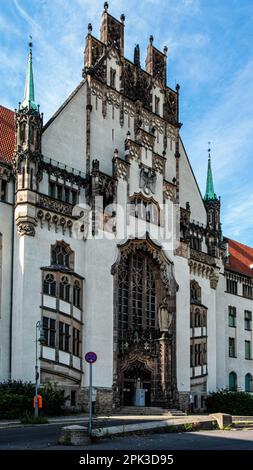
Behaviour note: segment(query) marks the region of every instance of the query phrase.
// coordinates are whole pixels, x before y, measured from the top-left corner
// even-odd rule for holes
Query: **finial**
[[[107,11],[109,7],[109,6],[108,2],[104,2],[104,11],[107,12]]]
[[[28,44],[30,49],[32,49],[33,45],[32,41],[32,37],[30,34],[29,37],[30,40]]]
[[[92,30],[92,25],[90,22],[88,25],[88,33],[91,34]]]
[[[136,46],[135,44],[134,53],[134,64],[139,67],[140,67],[140,51],[139,44],[137,44]]]
[[[167,46],[164,46],[163,52],[165,56],[167,56],[168,48]]]
[[[208,158],[211,159],[211,143],[212,142],[208,141]]]
[[[122,22],[123,24],[125,20],[125,15],[123,14],[121,14],[120,18]]]
[[[177,93],[178,93],[180,89],[180,85],[178,84],[176,84],[176,89]]]
[[[149,39],[151,46],[153,43],[154,39],[153,35],[152,36],[151,34]]]

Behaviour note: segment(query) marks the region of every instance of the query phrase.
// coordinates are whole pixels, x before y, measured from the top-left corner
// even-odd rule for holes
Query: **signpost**
[[[97,361],[97,357],[96,353],[92,352],[87,352],[85,356],[85,360],[89,365],[90,363],[89,376],[89,420],[88,431],[89,435],[91,435],[92,429],[92,364]]]

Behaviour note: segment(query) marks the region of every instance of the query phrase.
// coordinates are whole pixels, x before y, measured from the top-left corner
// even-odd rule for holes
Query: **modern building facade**
[[[253,249],[222,236],[220,216],[220,200],[215,194],[209,153],[206,194],[202,197],[180,135],[179,104],[179,86],[174,90],[167,85],[167,50],[158,50],[151,35],[147,51],[146,70],[141,68],[139,47],[135,46],[133,63],[124,57],[124,14],[119,20],[110,15],[106,2],[102,16],[100,40],[93,36],[91,23],[86,38],[82,81],[45,126],[35,98],[32,62],[32,44],[30,48],[24,99],[15,112],[0,106],[0,379],[34,380],[36,328],[44,332],[45,342],[39,346],[40,383],[55,382],[65,390],[73,407],[87,404],[88,368],[84,361],[84,353],[94,350],[99,358],[93,368],[95,408],[99,411],[125,405],[136,405],[188,409],[192,400],[195,410],[204,410],[206,396],[209,392],[226,387],[252,391]]]

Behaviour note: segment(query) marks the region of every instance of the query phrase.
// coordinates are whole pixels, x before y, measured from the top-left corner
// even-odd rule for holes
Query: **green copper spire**
[[[21,110],[29,110],[27,109],[37,110],[38,108],[35,102],[34,81],[33,77],[32,56],[32,43],[30,40],[29,45],[30,49],[28,59],[27,73],[26,77],[25,90],[24,99],[22,103],[21,104]],[[30,38],[31,40],[31,35]]]
[[[210,147],[208,150],[208,166],[207,175],[206,186],[206,190],[204,198],[205,201],[213,200],[217,200],[217,197],[214,191],[213,179],[211,166],[211,162]]]

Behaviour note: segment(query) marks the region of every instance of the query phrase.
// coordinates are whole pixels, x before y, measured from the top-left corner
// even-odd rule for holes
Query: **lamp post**
[[[35,343],[36,341],[36,355],[35,374],[35,417],[38,417],[38,390],[39,380],[38,361],[38,348],[37,346],[39,341],[40,343],[41,344],[45,344],[45,338],[43,328],[40,321],[37,321],[36,326],[36,338]],[[40,333],[39,339],[38,336],[38,329]]]

